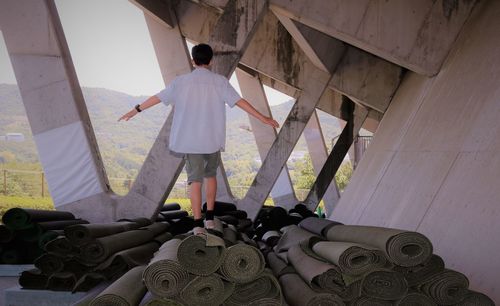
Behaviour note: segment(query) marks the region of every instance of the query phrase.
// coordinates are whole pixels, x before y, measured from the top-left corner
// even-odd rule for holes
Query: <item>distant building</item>
[[[6,141],[6,136],[0,136],[0,141]]]
[[[17,142],[21,142],[25,141],[25,138],[23,134],[21,133],[7,133],[5,137],[5,140],[8,141]]]

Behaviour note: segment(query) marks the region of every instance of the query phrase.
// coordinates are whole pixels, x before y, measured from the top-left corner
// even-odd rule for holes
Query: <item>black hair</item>
[[[198,44],[192,48],[192,56],[194,61],[196,65],[200,66],[201,65],[208,65],[210,62],[213,56],[213,51],[211,47],[209,45],[205,44]]]

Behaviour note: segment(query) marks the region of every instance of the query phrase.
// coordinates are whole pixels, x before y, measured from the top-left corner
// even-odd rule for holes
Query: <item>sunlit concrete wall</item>
[[[331,218],[345,223],[393,227],[419,231],[427,235],[435,245],[435,253],[444,257],[448,267],[465,273],[471,281],[471,288],[486,293],[500,303],[498,272],[500,268],[499,218],[500,210],[500,112],[500,34],[500,1],[489,1],[477,6],[453,47],[440,72],[431,79],[409,71],[397,92],[382,121],[371,145],[360,164]]]

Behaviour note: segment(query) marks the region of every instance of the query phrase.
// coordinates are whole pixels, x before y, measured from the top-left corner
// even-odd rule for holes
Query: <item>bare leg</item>
[[[211,177],[205,178],[206,182],[206,192],[207,210],[214,210],[215,201],[217,188],[217,183],[215,175],[214,177]]]
[[[201,182],[192,182],[190,185],[190,196],[191,206],[193,214],[194,220],[201,219]]]

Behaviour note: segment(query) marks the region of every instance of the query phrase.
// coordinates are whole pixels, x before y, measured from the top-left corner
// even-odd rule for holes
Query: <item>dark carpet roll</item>
[[[65,259],[63,263],[64,265],[63,271],[73,273],[77,278],[77,279],[81,277],[85,274],[90,272],[95,269],[95,265],[86,265],[82,263],[75,259]]]
[[[49,290],[58,291],[72,291],[75,286],[77,279],[75,275],[73,273],[69,272],[58,272],[49,276],[48,280],[47,287]]]
[[[14,234],[13,230],[2,224],[1,226],[0,224],[0,243],[6,243],[10,241],[14,238]]]
[[[42,272],[38,269],[29,269],[31,270],[23,271],[21,274],[18,281],[20,286],[25,289],[27,289],[42,290],[47,288],[48,279],[47,275],[40,273]]]
[[[361,280],[358,280],[344,287],[337,288],[333,288],[335,293],[340,296],[340,297],[344,302],[348,303],[353,301],[361,295]]]
[[[301,203],[298,203],[294,208],[289,211],[290,214],[297,213],[301,215],[303,219],[304,218],[313,217],[318,217],[312,211],[307,208],[307,206]]]
[[[259,277],[252,281],[247,283],[236,284],[233,294],[227,299],[224,305],[229,306],[236,306],[253,304],[258,305],[259,300],[264,305],[281,305],[282,296],[279,282],[269,270],[265,270]]]
[[[103,275],[105,275],[107,279],[115,279],[122,275],[135,266],[147,265],[159,247],[158,242],[149,242],[135,247],[123,250],[114,254],[96,267],[95,270]]]
[[[57,220],[51,221],[37,222],[38,226],[44,231],[55,230],[62,230],[67,227],[72,225],[83,224],[88,224],[90,223],[86,220],[79,219],[76,219],[72,220]]]
[[[437,305],[431,298],[426,295],[419,292],[410,292],[401,299],[397,301],[395,305],[400,306],[437,306]]]
[[[272,230],[274,231],[268,231],[262,236],[261,240],[271,247],[273,247],[278,244],[279,241],[281,237],[281,235],[278,231]]]
[[[129,271],[108,287],[95,298],[91,301],[90,306],[115,305],[120,305],[133,306],[138,305],[143,298],[147,291],[146,287],[142,284],[142,276],[145,266],[138,266]]]
[[[338,266],[343,273],[354,276],[361,275],[373,270],[384,267],[388,263],[384,253],[378,250],[371,250],[362,245],[354,243],[348,242],[318,241],[312,247],[315,254]]]
[[[237,227],[238,231],[245,231],[253,225],[253,224],[252,220],[248,219],[239,219],[238,222]]]
[[[290,225],[286,230],[286,231],[281,238],[276,246],[276,251],[279,252],[287,251],[291,246],[299,244],[302,241],[318,235],[316,235],[310,232],[302,229],[295,225]]]
[[[222,216],[225,212],[230,211],[236,211],[237,209],[236,205],[231,203],[216,201],[215,200],[214,210],[214,214],[217,215],[221,214]],[[206,201],[203,205],[202,210],[204,212],[206,212],[207,208],[207,204]]]
[[[146,298],[146,296],[141,302],[140,306],[185,306],[181,302],[176,299],[170,298],[165,298],[155,297],[151,295],[150,296]]]
[[[127,218],[118,220],[117,222],[132,222],[136,223],[139,227],[144,227],[152,224],[153,222],[148,218],[143,217],[140,217],[136,218],[130,218],[132,219]]]
[[[19,264],[23,262],[24,261],[23,254],[21,254],[22,251],[15,248],[10,248],[6,247],[6,249],[2,251],[0,258],[0,261],[5,264]]]
[[[386,301],[375,298],[366,296],[362,296],[357,298],[351,303],[348,305],[355,306],[391,306],[394,304],[390,301]]]
[[[182,241],[178,248],[178,260],[182,267],[190,273],[197,275],[208,275],[218,270],[222,262],[225,249],[225,244],[223,240],[213,235],[208,234],[202,237],[194,235],[186,238]],[[210,245],[212,240],[213,242],[211,247]]]
[[[170,211],[161,211],[159,214],[163,216],[165,220],[170,221],[168,220],[179,219],[183,217],[187,217],[188,216],[188,212],[184,210],[174,210]]]
[[[58,237],[63,235],[65,233],[61,230],[50,230],[40,235],[38,242],[39,247],[44,250],[45,248],[45,244],[50,241],[55,239]]]
[[[28,226],[33,222],[64,220],[75,219],[74,215],[69,212],[49,210],[23,209],[25,208],[12,208],[5,212],[2,218],[2,223],[8,227],[12,229],[22,229]]]
[[[384,251],[391,262],[397,265],[406,267],[420,264],[426,262],[431,257],[433,248],[429,239],[420,233],[388,228],[368,226],[346,225],[338,225],[330,228],[326,233],[327,239],[331,241],[347,242],[351,242],[368,245]]]
[[[221,265],[219,269],[220,273],[229,281],[237,283],[246,283],[251,281],[263,272],[265,267],[265,261],[263,255],[257,248],[243,243],[239,243],[227,248]]]
[[[222,216],[218,216],[219,220],[226,223],[226,224],[230,224],[236,226],[238,223],[238,218],[235,217],[230,215],[224,215]]]
[[[143,278],[146,286],[150,292],[157,296],[166,297],[172,297],[180,294],[181,289],[187,284],[190,278],[188,272],[182,268],[178,260],[177,253],[181,240],[173,238],[162,245],[144,271]]]
[[[192,217],[184,217],[177,220],[171,222],[170,232],[174,235],[186,233],[194,228],[194,221]]]
[[[456,304],[464,300],[468,291],[469,281],[462,273],[447,269],[434,275],[426,282],[419,287],[421,291],[431,297],[437,304],[444,305],[451,305]]]
[[[261,298],[263,299],[259,299],[244,305],[251,306],[282,306],[283,304],[283,302],[282,301],[278,299],[268,298]]]
[[[237,210],[233,211],[225,211],[223,215],[222,216],[226,215],[227,216],[231,216],[236,218],[237,219],[246,219],[248,218],[248,214],[245,211],[241,210]]]
[[[64,267],[63,259],[61,257],[48,253],[46,253],[35,259],[34,264],[36,268],[37,268],[44,274],[50,275],[51,274],[62,271]]]
[[[94,272],[90,272],[90,273],[85,274],[81,277],[78,280],[72,290],[73,294],[75,292],[87,292],[106,280],[105,276],[99,273]]]
[[[383,300],[397,300],[403,298],[408,292],[408,285],[402,274],[396,271],[388,270],[377,270],[368,273],[364,276],[361,285],[361,292],[367,296]]]
[[[232,227],[229,227],[223,228],[223,237],[225,241],[228,246],[236,244],[237,240],[238,233],[236,229],[233,225]]]
[[[319,293],[312,290],[301,278],[298,274],[290,273],[282,275],[279,279],[283,293],[287,303],[291,306],[302,306],[325,305],[345,305],[345,304],[338,295],[327,293]]]
[[[26,241],[31,242],[38,241],[43,232],[43,231],[40,226],[37,225],[39,224],[33,223],[21,229],[16,230],[16,234],[17,238]]]
[[[162,206],[161,211],[171,211],[180,210],[181,208],[180,204],[176,203],[167,203]]]
[[[63,257],[71,257],[78,256],[80,253],[80,249],[72,245],[66,237],[62,236],[60,236],[55,239],[52,240],[45,244],[45,251]]]
[[[309,217],[304,219],[300,222],[298,226],[301,228],[313,233],[319,236],[324,236],[327,231],[332,227],[338,225],[342,225],[344,224],[338,222],[326,219],[314,217]]]
[[[223,280],[216,274],[212,274],[207,276],[197,276],[186,285],[181,291],[180,296],[182,301],[189,305],[221,305],[231,292],[227,292],[232,288],[234,291],[234,287],[229,284],[225,284]]]
[[[477,292],[469,290],[468,290],[464,299],[460,302],[455,305],[458,306],[494,306],[495,304],[489,297],[484,294]]]
[[[64,230],[65,235],[70,242],[76,245],[80,245],[91,241],[96,238],[107,236],[119,233],[130,230],[138,229],[141,226],[135,222],[125,221],[122,222],[108,223],[103,224],[99,224],[75,225],[67,227]]]
[[[402,273],[408,282],[409,287],[413,287],[423,283],[430,279],[433,275],[437,274],[445,269],[445,264],[441,257],[437,255],[433,254],[429,260],[424,263],[415,266],[407,267],[395,266],[394,269],[395,270]]]
[[[318,260],[307,255],[299,245],[293,245],[288,251],[287,257],[289,262],[306,283],[313,288],[319,288],[325,290],[333,290],[345,285],[342,276],[342,275],[338,267]]]

